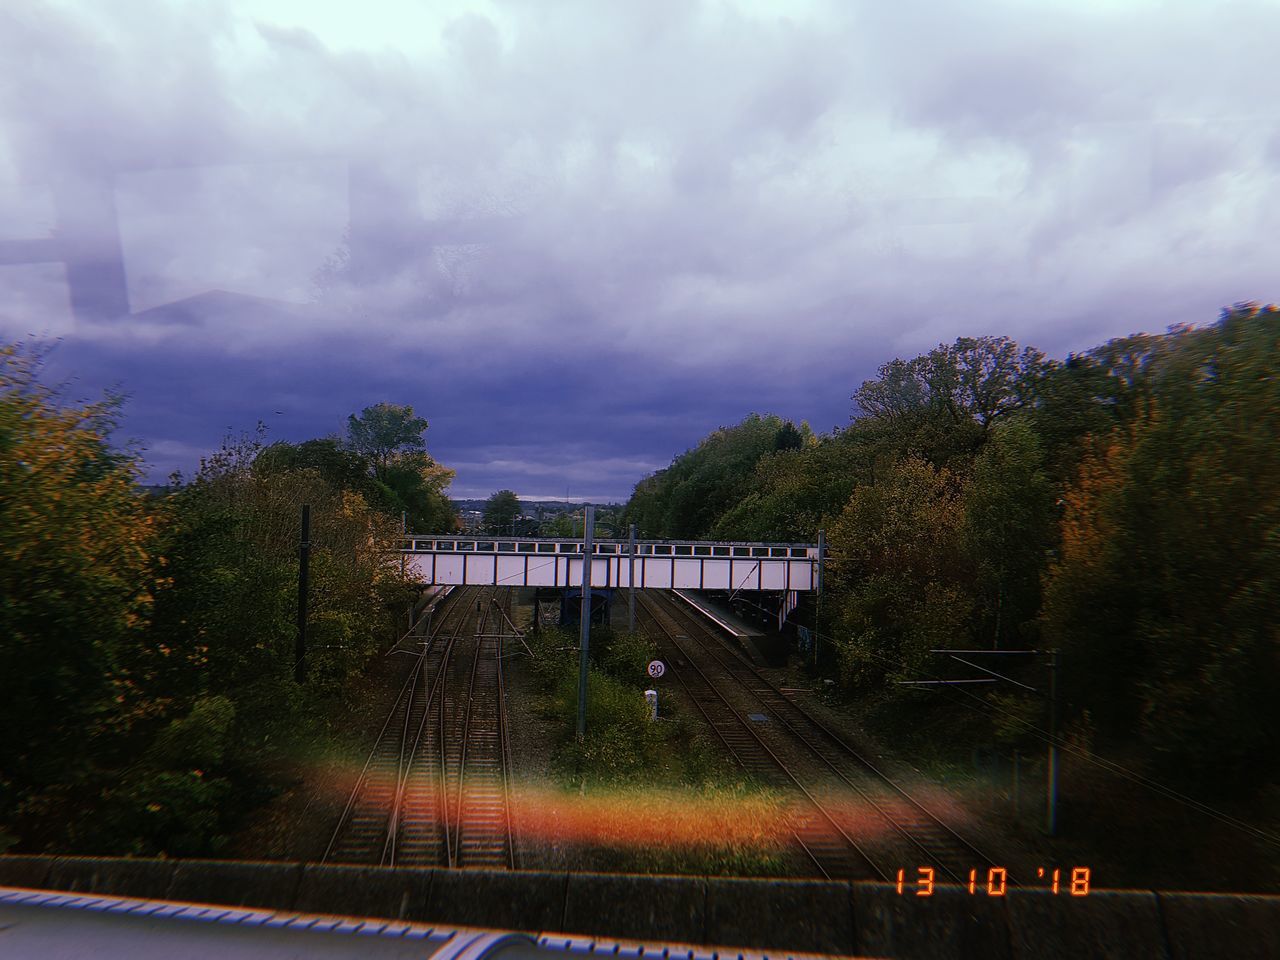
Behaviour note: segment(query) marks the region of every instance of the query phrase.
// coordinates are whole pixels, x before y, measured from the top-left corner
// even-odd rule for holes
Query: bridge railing
[[[430,553],[538,555],[582,555],[583,543],[581,539],[545,538],[406,536],[400,540],[400,551],[406,553]],[[645,541],[636,541],[636,557],[734,558],[739,559],[799,559],[818,560],[818,546],[805,544],[692,541]],[[593,556],[627,556],[629,547],[628,540],[606,540],[593,541]]]

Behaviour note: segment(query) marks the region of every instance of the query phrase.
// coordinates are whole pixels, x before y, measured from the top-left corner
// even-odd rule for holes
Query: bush
[[[172,721],[157,737],[149,752],[149,759],[157,765],[167,769],[191,768],[205,770],[217,768],[224,760],[236,714],[234,705],[228,697],[216,696],[199,699],[186,717]]]
[[[556,628],[528,632],[524,639],[531,653],[530,666],[535,675],[543,682],[547,697],[544,704],[549,715],[569,717],[576,711],[576,699],[572,702],[570,712],[566,713],[559,692],[561,682],[567,682],[571,676],[576,683],[578,664],[577,637],[562,629]]]
[[[221,811],[231,792],[231,785],[226,779],[207,777],[201,769],[181,772],[159,771],[134,778],[123,787],[106,795],[101,822],[95,825],[80,848],[112,854],[192,856],[216,852],[226,839],[220,832],[222,821]]]
[[[642,634],[614,633],[608,644],[601,653],[600,664],[605,671],[620,680],[644,683],[647,677],[647,664],[657,656],[657,644],[650,638]]]
[[[650,720],[642,689],[628,685],[594,667],[588,672],[585,739],[579,741],[572,735],[576,724],[578,697],[578,672],[576,666],[561,670],[554,689],[553,699],[555,714],[566,719],[566,740],[556,759],[574,782],[594,781],[616,783],[632,779],[656,758],[663,735]]]

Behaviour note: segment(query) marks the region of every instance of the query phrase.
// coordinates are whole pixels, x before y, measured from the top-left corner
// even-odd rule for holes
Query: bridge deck
[[[637,541],[634,556],[627,541],[605,540],[593,542],[590,576],[592,587],[627,588],[633,584],[638,588],[807,592],[816,589],[819,548],[813,545],[690,541]],[[583,545],[582,539],[438,537],[406,536],[400,545],[408,567],[424,584],[568,587],[582,585]]]

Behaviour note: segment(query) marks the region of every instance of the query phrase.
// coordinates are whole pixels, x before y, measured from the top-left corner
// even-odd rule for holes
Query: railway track
[[[736,724],[721,722],[728,729],[747,728],[758,742],[770,750],[773,760],[804,792],[809,802],[821,809],[824,819],[840,825],[840,832],[877,877],[891,880],[899,869],[927,865],[954,882],[966,883],[972,869],[984,873],[993,863],[891,779],[834,730],[792,700],[692,612],[670,599],[644,598],[645,608],[666,634],[673,650],[715,690],[722,712],[732,711]],[[851,799],[860,828],[845,827]],[[761,733],[742,714],[751,713],[765,721]],[[828,876],[849,874],[833,874],[824,861],[818,867]]]
[[[784,790],[794,797],[789,811],[793,837],[806,862],[826,878],[864,878],[869,875],[888,880],[888,874],[866,855],[856,840],[839,823],[836,816],[764,739],[747,718],[724,694],[720,684],[724,679],[707,670],[696,660],[690,658],[680,638],[688,639],[668,609],[641,592],[639,596],[641,608],[659,631],[658,642],[665,659],[674,666],[678,660],[692,669],[675,668],[672,672],[717,737],[740,765],[758,781]]]
[[[458,866],[517,867],[513,841],[508,773],[511,766],[502,671],[502,632],[485,634],[482,630],[473,656],[464,717],[455,824],[453,863]],[[509,606],[509,590],[504,599]]]
[[[347,803],[324,856],[324,861],[363,864],[515,867],[516,855],[512,834],[507,772],[509,768],[501,671],[502,629],[486,634],[489,622],[499,623],[494,589],[463,588],[452,593],[433,633],[425,638]]]

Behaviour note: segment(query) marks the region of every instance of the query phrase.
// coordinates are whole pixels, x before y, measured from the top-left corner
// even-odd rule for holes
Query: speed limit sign
[[[666,669],[664,663],[659,660],[655,660],[648,663],[647,672],[650,677],[654,679],[661,678],[664,674]]]

